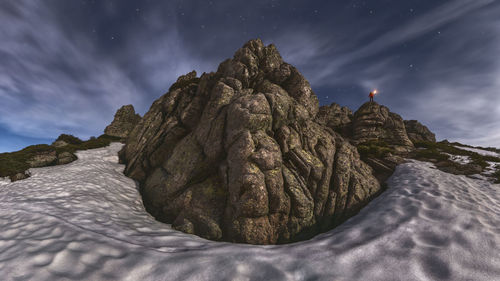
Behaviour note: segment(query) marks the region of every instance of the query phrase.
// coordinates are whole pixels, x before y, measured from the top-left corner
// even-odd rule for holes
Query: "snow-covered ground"
[[[500,157],[500,154],[495,152],[481,149],[475,148],[466,147],[460,146],[454,146],[459,149],[460,149],[477,153],[484,156],[489,156]]]
[[[5,185],[11,182],[10,181],[10,180],[7,176],[6,178],[0,177],[0,186]]]
[[[487,166],[482,174],[486,175],[490,175],[494,173],[498,170],[500,169],[500,163],[496,162],[485,161],[488,163],[488,168]]]
[[[470,157],[469,156],[459,155],[454,155],[447,153],[443,153],[446,155],[448,155],[450,160],[459,164],[465,165],[466,164],[470,163],[472,161]]]
[[[213,242],[172,230],[167,225],[157,222],[145,212],[134,182],[122,174],[123,166],[118,164],[116,154],[122,145],[114,144],[107,148],[78,152],[78,160],[68,165],[33,169],[31,179],[0,185],[0,280],[223,280],[500,280],[500,185],[441,172],[428,163],[413,161],[399,166],[389,181],[389,189],[373,201],[357,215],[336,229],[307,241],[288,245],[259,246]]]

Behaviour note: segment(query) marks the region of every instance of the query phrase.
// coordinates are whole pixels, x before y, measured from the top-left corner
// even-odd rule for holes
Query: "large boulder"
[[[390,112],[388,108],[375,102],[366,102],[353,114],[353,141],[358,144],[361,143],[367,143],[377,141],[385,142],[396,150],[396,152],[404,154],[413,150],[414,146],[406,132],[405,125],[401,116],[395,113]]]
[[[12,182],[25,179],[30,177],[31,175],[32,174],[28,171],[23,171],[25,172],[19,172],[13,175],[9,176],[10,181]]]
[[[72,162],[76,160],[78,158],[73,153],[67,152],[62,152],[57,155],[58,158],[57,163],[59,165],[67,164]]]
[[[353,215],[375,195],[380,191],[380,184],[372,174],[372,169],[360,159],[356,148],[330,128],[314,120],[319,110],[318,100],[306,79],[291,65],[283,61],[274,45],[265,46],[260,39],[250,41],[235,53],[234,57],[221,63],[215,73],[205,73],[198,78],[195,71],[180,77],[167,93],[154,102],[150,109],[131,133],[119,156],[126,165],[125,173],[140,183],[143,200],[148,211],[160,221],[172,223],[173,228],[210,239],[255,244],[274,244],[301,240],[331,228]]]
[[[105,134],[111,136],[122,138],[124,139],[127,138],[130,133],[140,120],[141,116],[135,113],[135,108],[131,105],[125,105],[118,109],[111,124],[106,127],[104,131]]]
[[[405,129],[406,129],[409,138],[413,143],[420,141],[436,142],[436,138],[434,133],[433,133],[425,126],[416,120],[404,120]]]

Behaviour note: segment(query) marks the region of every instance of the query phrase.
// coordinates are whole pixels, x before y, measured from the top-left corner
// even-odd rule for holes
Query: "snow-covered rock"
[[[454,155],[447,153],[443,153],[447,155],[448,155],[450,160],[456,163],[464,165],[467,164],[471,163],[472,161],[470,157],[471,156],[461,155]]]
[[[4,177],[0,177],[0,186],[5,185],[11,182],[9,178],[8,177],[2,178]]]
[[[3,185],[0,189],[0,275],[2,280],[263,280],[496,280],[500,275],[500,185],[441,172],[428,163],[414,161],[398,166],[394,175],[390,178],[388,190],[374,200],[357,215],[332,231],[319,235],[308,241],[284,245],[260,246],[214,242],[173,230],[167,225],[155,221],[144,209],[134,181],[122,175],[124,166],[117,163],[116,153],[121,149],[121,144],[113,144],[106,148],[78,152],[78,160],[67,165],[32,169],[32,178]]]

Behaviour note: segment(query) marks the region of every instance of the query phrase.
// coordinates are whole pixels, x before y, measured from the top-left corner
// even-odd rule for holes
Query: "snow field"
[[[413,161],[399,166],[388,182],[389,189],[374,200],[357,215],[332,231],[317,236],[311,240],[287,245],[261,246],[214,242],[173,230],[168,225],[157,222],[144,209],[134,181],[124,176],[116,155],[122,145],[114,143],[110,147],[78,152],[78,160],[67,165],[33,169],[31,178],[13,183],[3,182],[0,186],[0,276],[5,280],[337,280],[500,280],[500,186],[484,181],[440,172],[428,163]]]

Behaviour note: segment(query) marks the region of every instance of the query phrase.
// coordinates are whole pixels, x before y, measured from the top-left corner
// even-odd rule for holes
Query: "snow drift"
[[[441,172],[428,163],[413,161],[399,166],[388,182],[389,188],[359,213],[337,228],[307,241],[287,245],[259,246],[214,242],[173,230],[169,226],[156,221],[145,211],[134,181],[122,175],[123,165],[118,164],[117,154],[122,144],[113,144],[106,148],[78,152],[78,160],[69,165],[32,169],[32,178],[12,183],[0,182],[0,276],[5,280],[243,280],[493,280],[500,277],[500,205],[499,186],[488,182]]]

